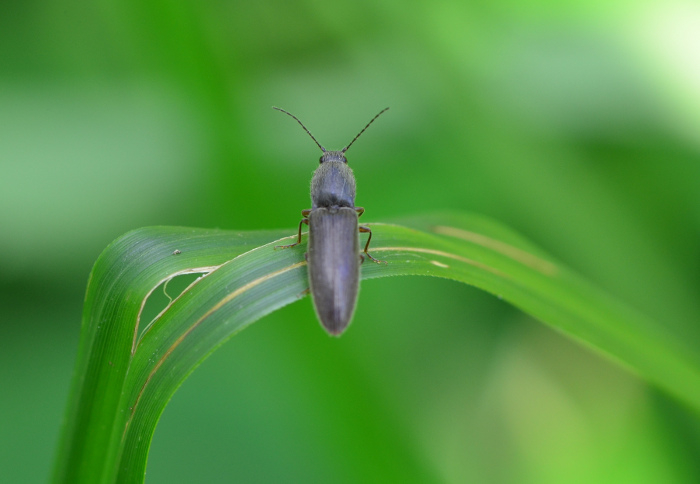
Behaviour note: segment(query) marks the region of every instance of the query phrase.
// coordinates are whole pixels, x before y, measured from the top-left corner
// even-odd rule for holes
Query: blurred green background
[[[358,204],[366,207],[366,223],[451,208],[487,214],[518,230],[600,287],[689,339],[700,337],[700,3],[679,0],[547,1],[352,1],[226,2],[106,1],[87,3],[34,0],[0,6],[0,464],[3,483],[44,482],[50,473],[79,337],[82,299],[91,265],[111,239],[144,225],[179,225],[251,230],[297,226],[300,210],[309,207],[308,185],[320,152],[292,119],[269,108],[275,104],[297,114],[326,148],[340,149],[383,107],[392,106],[353,147],[348,157],[358,179]],[[700,482],[700,419],[593,350],[578,345],[493,297],[469,287],[438,279],[389,278],[364,282],[354,322],[342,339],[330,339],[317,323],[309,298],[278,311],[239,334],[207,360],[174,395],[155,433],[146,482],[365,483],[409,482],[616,483]]]

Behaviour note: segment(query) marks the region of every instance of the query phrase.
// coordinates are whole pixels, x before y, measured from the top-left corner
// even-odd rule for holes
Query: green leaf
[[[54,478],[56,483],[138,483],[143,481],[149,446],[158,420],[171,396],[183,381],[211,352],[242,328],[274,310],[305,296],[308,285],[304,255],[305,243],[291,249],[277,250],[273,247],[294,238],[288,231],[236,232],[169,227],[152,227],[131,231],[111,244],[96,261],[88,286],[76,372]],[[364,263],[362,267],[362,278],[407,275],[444,277],[482,288],[563,332],[603,352],[695,409],[700,409],[700,352],[666,331],[664,327],[629,308],[589,284],[512,231],[489,219],[463,214],[439,214],[403,220],[402,225],[374,224],[372,253],[389,264]],[[202,274],[151,322],[140,320],[147,298],[163,283],[181,274]]]

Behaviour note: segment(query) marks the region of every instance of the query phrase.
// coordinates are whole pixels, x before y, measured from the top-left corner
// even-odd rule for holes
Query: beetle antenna
[[[273,106],[273,109],[283,112],[290,116],[298,122],[307,133],[313,140],[321,150],[321,151],[325,153],[326,149],[318,143],[318,142],[315,138],[299,119],[295,116],[289,112],[285,110],[278,107]]]
[[[360,136],[379,116],[389,109],[389,106],[378,113],[357,135],[342,151],[340,152],[345,153],[350,147]]]

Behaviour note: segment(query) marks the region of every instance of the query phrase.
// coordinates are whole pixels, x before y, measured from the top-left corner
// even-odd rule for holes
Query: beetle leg
[[[369,236],[366,244],[364,250],[364,254],[366,254],[372,261],[376,263],[380,263],[382,262],[386,264],[388,262],[384,261],[378,260],[371,256],[368,252],[368,248],[371,240],[372,234],[372,232],[370,228],[365,226],[359,226],[359,232],[362,233],[369,233]]]
[[[302,224],[304,224],[308,225],[309,221],[308,218],[303,218],[300,222],[299,224],[298,235],[297,241],[295,243],[287,245],[275,246],[275,249],[291,248],[301,243],[302,229]],[[302,211],[302,215],[304,215],[304,212],[308,212],[305,216],[309,214],[311,210],[306,210]]]
[[[358,214],[358,218],[364,213],[365,209],[362,207],[354,207],[354,209],[357,213]]]

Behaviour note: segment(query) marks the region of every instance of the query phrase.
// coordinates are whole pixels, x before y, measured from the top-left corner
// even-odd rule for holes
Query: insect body
[[[308,264],[309,284],[316,312],[322,325],[332,335],[340,335],[348,325],[355,309],[359,285],[359,268],[365,255],[375,262],[380,262],[367,253],[372,234],[368,227],[360,226],[358,219],[364,212],[364,208],[355,206],[356,185],[352,170],[348,167],[345,153],[374,120],[389,108],[383,110],[373,118],[345,148],[339,151],[328,151],[320,145],[298,118],[287,111],[274,107],[295,119],[323,151],[319,166],[314,173],[311,183],[312,208],[303,210],[296,243],[278,247],[287,248],[295,246],[301,242],[302,223],[309,226],[309,239],[306,259]],[[370,233],[362,255],[360,251],[359,232]]]

